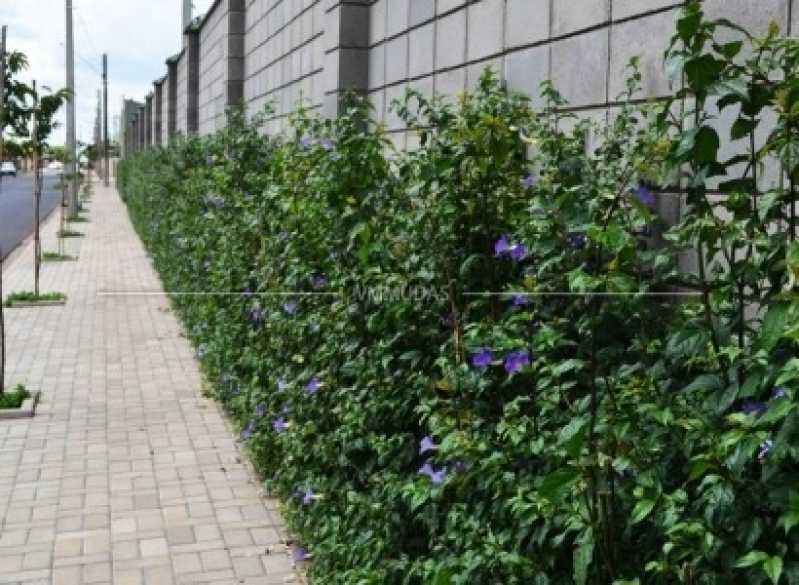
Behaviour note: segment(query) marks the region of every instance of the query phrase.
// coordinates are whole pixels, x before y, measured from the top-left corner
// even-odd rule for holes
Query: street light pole
[[[76,125],[75,90],[74,73],[75,75],[74,52],[73,13],[72,0],[66,0],[66,83],[70,96],[67,106],[67,118],[66,122],[67,140],[67,154],[68,174],[70,178],[69,201],[70,216],[76,215],[78,211],[78,174],[79,170],[77,158],[75,129]]]
[[[7,31],[7,26],[3,25],[0,34],[0,162],[4,161],[4,139],[3,135],[5,124],[5,88],[6,66],[6,53]]]
[[[109,132],[108,109],[108,63],[107,54],[103,54],[103,142],[105,166],[105,186],[108,187],[110,183],[109,145]]]

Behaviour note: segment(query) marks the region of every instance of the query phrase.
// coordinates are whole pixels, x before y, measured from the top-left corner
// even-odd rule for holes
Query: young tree
[[[0,96],[2,100],[2,110],[0,114],[0,159],[4,158],[5,147],[3,137],[7,128],[19,136],[26,136],[29,113],[26,104],[32,90],[28,85],[16,78],[28,67],[28,59],[23,53],[16,51],[11,51],[5,54],[5,72],[4,95]]]
[[[32,92],[33,106],[29,109],[32,122],[30,133],[31,138],[30,142],[34,161],[34,239],[35,245],[34,296],[39,297],[39,286],[41,261],[40,218],[40,207],[42,186],[41,163],[43,155],[49,147],[46,141],[58,125],[54,119],[56,114],[63,104],[72,97],[66,88],[53,93],[46,87],[42,88],[47,94],[41,96],[34,81]]]

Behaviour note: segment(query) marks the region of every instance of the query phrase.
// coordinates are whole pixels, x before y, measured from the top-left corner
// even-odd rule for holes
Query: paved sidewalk
[[[116,192],[96,184],[88,224],[73,224],[87,237],[67,242],[67,252],[79,256],[78,262],[43,264],[42,290],[67,293],[69,301],[64,307],[7,310],[9,385],[21,382],[44,395],[35,419],[0,423],[0,582],[30,585],[116,584],[120,585],[223,584],[279,584],[296,582],[276,501],[260,498],[258,482],[241,460],[232,431],[214,402],[200,397],[201,376],[191,350],[163,296],[103,296],[97,293],[110,290],[157,291],[162,288]],[[33,289],[32,243],[13,255],[4,273],[7,291]],[[57,212],[46,224],[43,250],[56,250]]]

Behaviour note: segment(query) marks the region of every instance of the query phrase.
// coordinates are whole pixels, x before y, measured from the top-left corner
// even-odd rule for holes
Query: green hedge
[[[368,107],[355,101],[333,122],[299,111],[287,137],[264,138],[260,118],[249,122],[233,112],[227,131],[144,153],[122,165],[120,182],[130,213],[169,291],[187,293],[172,297],[217,395],[235,418],[268,487],[281,496],[315,583],[346,584],[799,583],[797,454],[798,314],[791,289],[799,264],[792,217],[799,104],[795,70],[799,46],[774,34],[753,47],[713,41],[726,24],[704,21],[698,3],[683,8],[667,63],[686,82],[677,102],[634,106],[639,76],[633,64],[626,104],[600,125],[560,113],[564,104],[554,87],[543,85],[544,111],[533,112],[524,97],[506,94],[491,74],[455,105],[413,94],[397,108],[421,139],[413,152],[393,152],[383,129],[369,122]],[[757,122],[774,109],[778,129],[752,152],[746,139],[733,159],[721,160],[715,106],[736,112],[732,137],[759,140]],[[766,156],[780,159],[786,170],[784,186],[769,190],[756,187]],[[683,218],[668,228],[658,214],[675,197],[683,200]],[[724,198],[713,195],[720,178]]]

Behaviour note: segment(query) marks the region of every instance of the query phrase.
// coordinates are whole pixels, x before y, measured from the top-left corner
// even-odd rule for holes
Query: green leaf
[[[774,585],[777,585],[780,579],[783,569],[783,562],[781,558],[774,556],[763,563],[763,569]]]
[[[751,551],[739,559],[735,564],[735,568],[745,568],[753,566],[762,563],[770,557],[767,554],[761,551]]]
[[[589,574],[589,570],[593,560],[594,542],[588,542],[580,545],[575,551],[573,556],[574,566],[574,579],[575,585],[585,585]]]
[[[746,118],[737,118],[733,124],[731,130],[731,136],[732,140],[738,140],[749,136],[754,131],[758,124],[758,120],[754,120]]]
[[[705,54],[686,62],[685,69],[686,78],[689,85],[694,91],[700,94],[704,94],[708,93],[710,86],[717,82],[719,77],[725,66],[724,62],[715,58],[709,54]]]
[[[719,148],[720,148],[720,139],[716,130],[708,126],[702,126],[696,136],[694,152],[694,156],[698,162],[705,163],[709,163],[716,162]]]
[[[634,525],[644,520],[651,513],[654,508],[656,502],[653,500],[646,499],[648,500],[642,500],[637,503],[634,509],[632,514],[632,518],[631,522]]]
[[[437,572],[432,582],[432,585],[453,585],[452,575],[450,571],[446,567],[441,567]]]
[[[721,389],[722,385],[720,377],[714,374],[704,374],[699,376],[692,382],[683,388],[681,392],[683,393],[702,392],[713,392]]]
[[[553,472],[544,478],[541,485],[538,490],[541,496],[552,501],[559,501],[565,496],[572,484],[576,482],[580,475],[579,471],[572,469],[564,469]]]

